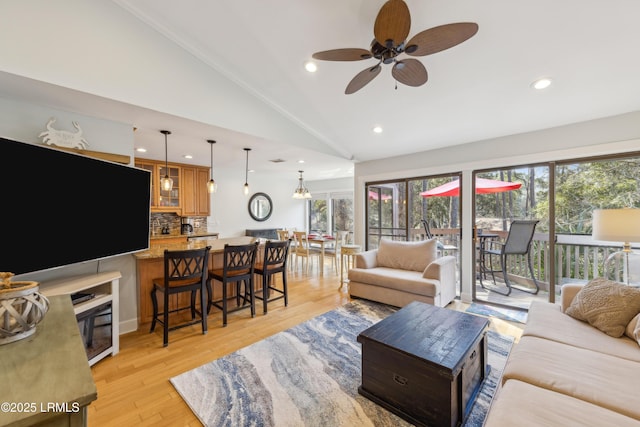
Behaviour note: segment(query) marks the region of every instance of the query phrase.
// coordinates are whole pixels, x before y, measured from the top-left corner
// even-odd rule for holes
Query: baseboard
[[[138,324],[137,319],[131,319],[126,321],[122,321],[118,324],[120,329],[119,334],[122,335],[127,333],[134,332],[138,330]]]
[[[460,301],[466,303],[472,303],[473,299],[472,300],[472,295],[468,293],[464,293],[463,291],[460,296]]]

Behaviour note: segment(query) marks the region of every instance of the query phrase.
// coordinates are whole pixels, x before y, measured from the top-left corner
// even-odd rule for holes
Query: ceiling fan
[[[435,27],[422,31],[406,41],[410,31],[411,19],[408,7],[404,0],[388,0],[379,11],[374,26],[374,37],[369,50],[358,48],[350,48],[336,49],[318,52],[312,55],[313,59],[333,61],[355,61],[373,58],[378,60],[377,64],[362,71],[355,76],[346,87],[345,94],[352,94],[359,90],[375,78],[381,71],[381,64],[393,64],[392,75],[396,81],[409,86],[416,87],[423,85],[428,79],[427,70],[421,62],[412,58],[398,58],[402,53],[412,56],[424,56],[446,50],[463,42],[475,35],[479,26],[475,23],[453,23]]]

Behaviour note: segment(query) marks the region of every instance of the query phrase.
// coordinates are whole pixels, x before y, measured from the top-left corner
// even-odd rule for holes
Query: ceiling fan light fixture
[[[437,26],[420,32],[408,39],[411,26],[411,15],[405,0],[387,0],[378,12],[374,25],[374,36],[369,49],[351,48],[334,49],[315,53],[311,56],[315,59],[333,61],[355,61],[374,58],[379,61],[376,66],[367,68],[356,75],[348,84],[345,90],[345,95],[353,94],[368,84],[378,75],[381,68],[380,64],[393,64],[392,75],[397,83],[413,87],[419,87],[427,82],[428,75],[424,65],[415,59],[403,60],[403,64],[398,67],[397,56],[404,54],[415,56],[425,56],[451,48],[473,37],[478,32],[478,24],[469,22],[461,22]]]

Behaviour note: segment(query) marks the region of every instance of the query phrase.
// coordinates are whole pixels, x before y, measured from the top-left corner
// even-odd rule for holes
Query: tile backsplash
[[[174,213],[151,213],[150,228],[150,234],[152,234],[155,226],[156,234],[160,234],[163,227],[168,226],[169,228],[170,234],[180,234],[181,228],[181,217]],[[200,227],[196,228],[194,227],[194,232],[201,230],[207,230],[207,217],[191,217],[194,221],[194,223],[199,223]]]

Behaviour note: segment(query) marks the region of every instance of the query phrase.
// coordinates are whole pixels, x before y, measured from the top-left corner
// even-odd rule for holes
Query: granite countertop
[[[220,234],[218,232],[200,231],[196,231],[191,233],[183,234],[177,232],[173,232],[169,234],[150,234],[150,240],[158,240],[171,238],[186,237],[184,238],[193,237],[205,237],[207,236],[216,237]]]
[[[225,244],[235,245],[252,243],[256,240],[254,237],[246,236],[239,236],[241,237],[236,237],[217,239],[219,238],[189,240],[186,242],[162,244],[163,243],[154,244],[150,249],[132,254],[139,260],[163,258],[165,249],[174,250],[196,249],[203,248],[207,246],[211,247],[210,253],[223,252]],[[180,236],[179,234],[172,237]],[[164,235],[168,237],[172,235]]]

